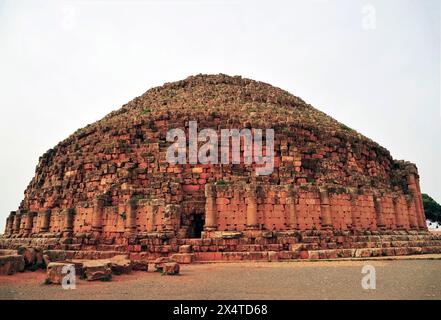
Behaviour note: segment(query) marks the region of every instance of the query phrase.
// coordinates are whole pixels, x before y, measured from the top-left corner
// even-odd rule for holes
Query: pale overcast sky
[[[417,164],[421,177],[422,190],[441,202],[440,139],[441,135],[440,72],[440,1],[395,0],[361,1],[356,0],[252,1],[219,0],[215,1],[36,1],[0,1],[0,139],[2,152],[0,159],[0,233],[4,230],[5,220],[10,211],[16,209],[23,197],[23,192],[32,177],[40,155],[79,128],[95,121],[152,87],[200,73],[223,73],[242,76],[266,82],[285,89],[342,122],[378,142],[391,151],[394,158],[408,160]]]

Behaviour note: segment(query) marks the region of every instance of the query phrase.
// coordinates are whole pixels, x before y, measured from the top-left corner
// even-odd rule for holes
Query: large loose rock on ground
[[[69,268],[73,267],[74,269],[74,264],[70,263],[62,262],[52,262],[47,266],[46,279],[46,283],[49,284],[62,284],[63,279],[68,273]]]
[[[84,262],[83,263],[83,270],[85,279],[89,281],[98,280],[107,281],[111,280],[111,273],[112,275],[111,265],[110,261],[94,260],[89,260]]]
[[[170,257],[159,257],[161,258],[157,258],[154,263],[154,267],[156,272],[163,272],[164,267],[165,263],[167,263],[176,262]]]
[[[24,271],[25,265],[25,261],[23,256],[19,255],[2,255],[4,256],[0,256],[0,274],[3,275],[11,275],[17,273],[15,272],[20,272]]]
[[[23,256],[25,261],[25,268],[29,270],[35,270],[39,268],[43,268],[45,267],[45,263],[43,257],[43,252],[41,248],[35,247],[22,246],[18,248],[17,252],[18,254]]]
[[[110,259],[110,264],[112,272],[117,275],[130,273],[132,271],[132,267],[133,267],[132,263],[126,256],[122,255],[118,256],[115,256]]]
[[[174,262],[167,262],[169,263],[164,263],[163,267],[163,271],[162,271],[164,275],[175,275],[179,274],[180,270],[180,266],[178,263]]]
[[[148,261],[140,260],[133,260],[132,263],[132,270],[137,271],[143,271],[147,272],[148,270]]]

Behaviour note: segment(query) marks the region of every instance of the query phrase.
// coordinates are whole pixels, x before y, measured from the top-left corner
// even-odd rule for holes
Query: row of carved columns
[[[47,210],[40,212],[28,212],[24,210],[21,210],[17,212],[11,212],[6,222],[5,234],[15,234],[30,235],[34,229],[37,233],[45,233],[50,231],[51,215],[52,214],[51,210]],[[95,236],[99,236],[103,230],[103,225],[105,200],[97,196],[93,203],[92,224],[92,231]],[[69,236],[74,230],[75,209],[65,209],[60,212],[58,218],[61,223],[59,230]],[[128,206],[128,210],[125,221],[125,234],[130,235],[136,233],[136,227],[137,201],[130,200]],[[36,220],[36,226],[33,225]]]
[[[34,229],[36,229],[37,233],[42,233],[49,232],[50,226],[51,214],[51,210],[47,210],[40,212],[27,211],[23,210],[19,210],[18,212],[14,211],[10,213],[9,217],[7,219],[6,225],[5,234],[19,234],[28,235],[32,234]],[[60,212],[60,216],[62,221],[60,228],[62,232],[68,233],[73,231],[74,218],[75,212],[73,209],[65,209]]]
[[[409,194],[406,198],[406,205],[400,205],[398,197],[393,200],[393,210],[395,214],[395,223],[397,230],[409,225],[411,229],[427,230],[418,177],[411,173],[407,178]],[[7,219],[5,234],[30,234],[35,230],[39,233],[49,232],[51,225],[51,209],[40,212],[28,212],[23,210],[11,213]],[[250,184],[245,187],[246,217],[246,229],[255,230],[261,228],[258,218],[258,204],[257,189],[255,184]],[[205,230],[212,231],[218,229],[216,198],[216,186],[208,183],[205,187]],[[333,227],[333,219],[329,194],[326,188],[319,189],[321,229],[329,229]],[[293,186],[288,186],[286,206],[289,230],[299,230],[298,212],[296,201],[296,196]],[[93,202],[92,225],[92,232],[97,236],[101,235],[103,231],[104,212],[106,201],[103,197],[97,197]],[[138,202],[135,198],[128,202],[125,223],[125,235],[130,236],[136,234],[137,228],[137,216]],[[73,209],[65,209],[59,213],[61,220],[60,231],[68,234],[73,232],[75,212]],[[178,205],[165,205],[165,231],[177,230],[175,224],[180,210]],[[380,230],[386,230],[385,213],[383,209],[383,203],[380,197],[373,195],[375,214],[376,228]],[[358,212],[352,211],[352,230],[361,229]],[[153,231],[155,227],[154,212],[147,223],[147,231]],[[352,207],[357,207],[358,193],[352,193]],[[35,221],[38,226],[33,226]]]
[[[399,198],[393,198],[393,211],[395,215],[395,225],[398,230],[403,229],[408,225],[410,229],[417,230],[427,230],[418,180],[413,174],[408,177],[408,185],[411,195],[405,197],[406,201],[406,205],[399,207]],[[216,203],[216,186],[208,183],[205,187],[206,206],[205,204],[205,231],[213,231],[218,229],[217,217],[218,213]],[[252,184],[246,186],[245,190],[246,216],[246,229],[251,230],[260,229],[261,227],[258,222],[258,212],[256,186]],[[319,188],[321,229],[333,229],[333,219],[329,194],[327,188]],[[299,230],[296,203],[296,197],[293,186],[288,186],[288,196],[286,200],[286,206],[288,221],[288,227],[292,230]],[[370,227],[379,230],[386,230],[386,226],[385,215],[381,198],[377,196],[373,196],[375,215],[375,226]],[[362,229],[359,219],[359,212],[351,209],[351,230],[358,230]],[[351,193],[351,201],[353,208],[357,207],[358,192]],[[405,212],[400,212],[402,207]]]

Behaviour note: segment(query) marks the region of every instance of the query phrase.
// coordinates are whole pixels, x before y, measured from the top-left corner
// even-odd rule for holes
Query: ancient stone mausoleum
[[[0,244],[2,248],[14,248],[24,245],[38,246],[48,251],[61,252],[67,258],[106,257],[126,252],[134,257],[148,260],[171,254],[186,261],[217,260],[324,258],[408,254],[441,252],[441,238],[427,232],[417,169],[414,164],[394,160],[388,151],[376,143],[314,108],[290,93],[261,82],[223,75],[199,75],[151,89],[99,121],[79,130],[42,156],[18,210],[10,213]],[[197,121],[199,128],[225,129],[232,128],[270,128],[275,130],[273,174],[257,177],[254,164],[171,164],[166,161],[166,152],[171,143],[166,138],[169,129],[180,128],[188,132],[189,121]]]

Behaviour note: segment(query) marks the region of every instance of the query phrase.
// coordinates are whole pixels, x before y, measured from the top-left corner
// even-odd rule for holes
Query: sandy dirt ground
[[[11,276],[0,276],[0,299],[207,299],[441,299],[441,260],[401,260],[367,261],[267,262],[227,263],[182,265],[180,276],[166,276],[153,272],[134,272],[128,275],[114,276],[111,282],[89,282],[77,279],[76,290],[63,290],[60,285],[44,285],[45,271],[27,272]],[[374,266],[376,273],[376,289],[367,290],[362,288],[362,267],[368,264]]]

